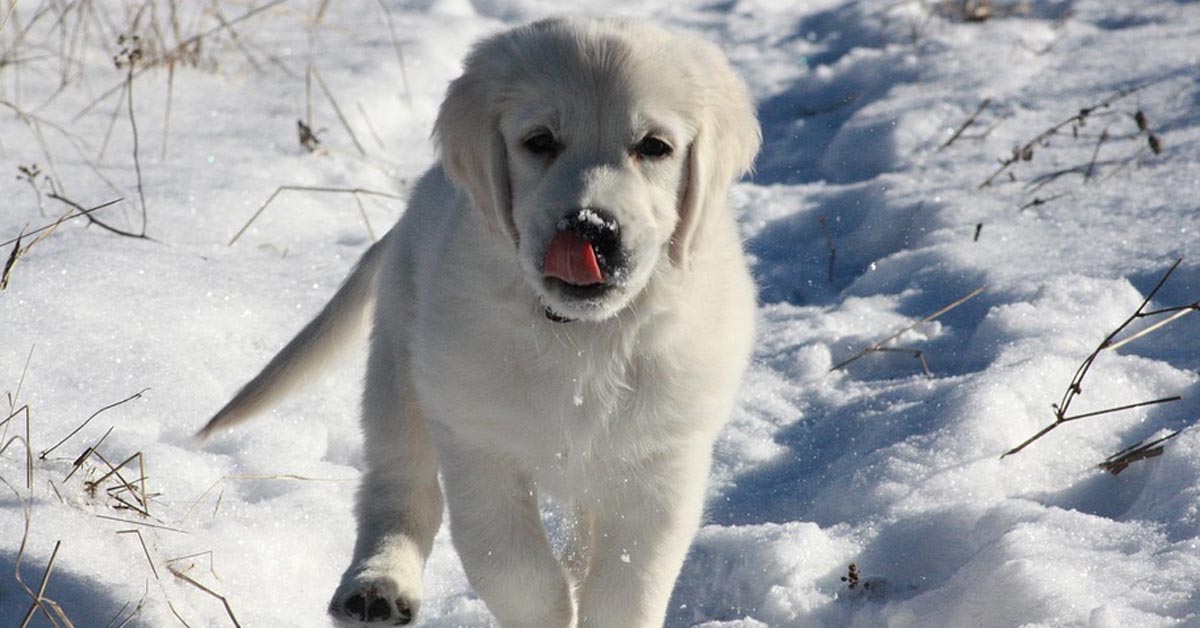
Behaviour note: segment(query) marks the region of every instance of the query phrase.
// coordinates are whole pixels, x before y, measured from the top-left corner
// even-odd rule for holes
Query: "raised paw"
[[[418,605],[415,601],[395,591],[395,585],[389,581],[361,583],[362,587],[343,587],[335,596],[328,611],[339,624],[346,626],[403,626],[413,623]]]

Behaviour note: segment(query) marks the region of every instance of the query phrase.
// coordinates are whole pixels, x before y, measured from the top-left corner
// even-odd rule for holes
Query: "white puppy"
[[[730,183],[749,170],[762,138],[747,91],[715,46],[628,20],[571,18],[538,22],[485,39],[469,54],[463,75],[451,84],[435,126],[443,160],[422,178],[400,223],[370,250],[324,310],[203,428],[204,435],[256,413],[309,375],[361,327],[361,314],[374,304],[363,412],[367,466],[358,498],[358,539],[353,559],[329,608],[344,625],[402,625],[413,621],[422,595],[422,571],[441,521],[444,490],[454,543],[471,584],[504,628],[638,628],[661,626],[672,587],[700,520],[713,440],[729,414],[752,346],[755,292],[726,198]],[[542,492],[574,503],[576,535],[567,556],[557,558],[543,530],[537,500]]]

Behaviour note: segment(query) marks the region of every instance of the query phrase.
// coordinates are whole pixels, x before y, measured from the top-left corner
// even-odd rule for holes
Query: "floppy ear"
[[[437,139],[445,171],[453,182],[467,193],[474,207],[480,212],[490,228],[511,243],[516,244],[516,231],[512,219],[510,186],[505,143],[499,129],[499,115],[497,109],[499,77],[483,66],[481,50],[477,50],[468,59],[463,75],[451,83],[435,124],[434,134]]]
[[[700,109],[695,137],[688,150],[686,172],[679,204],[679,218],[670,245],[671,260],[678,267],[686,267],[688,257],[702,238],[706,223],[721,219],[721,214],[727,211],[727,192],[731,183],[750,171],[761,144],[761,130],[746,86],[729,66],[722,53],[708,43],[696,42],[694,56],[700,67],[692,70],[697,81],[702,83],[696,91]]]

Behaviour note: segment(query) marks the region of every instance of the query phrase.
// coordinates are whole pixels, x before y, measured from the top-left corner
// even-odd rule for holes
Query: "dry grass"
[[[0,289],[21,287],[22,275],[46,238],[62,235],[65,222],[81,221],[114,234],[147,240],[172,219],[168,208],[155,201],[153,160],[170,158],[173,113],[178,104],[176,88],[186,85],[190,70],[215,71],[226,54],[238,55],[255,74],[280,73],[297,83],[310,79],[340,124],[355,147],[353,157],[367,156],[365,128],[382,151],[385,146],[363,104],[336,94],[315,66],[306,72],[256,44],[250,21],[272,15],[295,20],[302,11],[281,1],[183,3],[178,0],[128,0],[123,12],[94,0],[0,1],[0,109],[17,132],[0,137],[0,156],[20,158],[15,192],[40,218],[21,224],[0,224]],[[235,628],[240,621],[212,566],[213,551],[178,550],[194,529],[188,519],[193,508],[215,495],[212,516],[219,517],[223,487],[230,482],[321,481],[295,474],[231,475],[221,479],[193,501],[164,496],[150,473],[171,461],[154,459],[155,453],[115,444],[130,403],[144,397],[144,390],[94,410],[76,424],[48,430],[36,410],[23,402],[24,370],[14,391],[7,394],[8,408],[0,416],[0,480],[16,494],[25,516],[15,574],[0,574],[0,590],[26,591],[17,625],[125,627],[145,620],[147,608],[169,609],[175,626],[208,625],[178,600],[181,587],[202,593],[190,600],[198,609],[212,598]],[[146,592],[110,609],[82,608],[87,617],[77,624],[54,599],[54,579],[76,554],[112,550],[45,539],[28,509],[40,499],[44,508],[87,514],[91,533],[107,533],[136,545],[136,555],[117,555],[132,577],[146,577]],[[373,240],[376,236],[363,197],[400,198],[396,195],[357,187],[281,186],[265,201],[246,228],[283,192],[351,194],[364,228]],[[402,77],[403,97],[411,102],[404,55],[390,8],[380,1]],[[305,9],[315,34],[334,5],[326,0]],[[107,188],[117,199],[96,205],[96,190]],[[37,553],[40,570],[31,569],[33,549],[50,551],[49,560]],[[148,114],[152,106],[163,112],[160,129]],[[321,142],[310,126],[309,139],[315,148]],[[193,559],[208,556],[208,568]],[[126,195],[133,202],[119,207]]]
[[[389,193],[359,188],[343,188],[318,186],[284,185],[277,188],[259,207],[251,217],[228,242],[228,246],[235,244],[278,196],[284,192],[351,194],[355,200],[369,237],[373,240],[377,239],[376,233],[371,225],[362,201],[362,196],[375,196],[393,199],[400,199],[397,195]]]
[[[1162,455],[1165,450],[1165,442],[1179,435],[1183,430],[1177,430],[1165,436],[1148,442],[1140,441],[1114,454],[1096,466],[1114,475],[1118,475],[1135,462],[1152,458]]]

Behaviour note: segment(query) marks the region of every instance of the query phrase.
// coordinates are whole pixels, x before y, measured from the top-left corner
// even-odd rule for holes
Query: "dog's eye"
[[[647,136],[638,143],[634,150],[637,157],[654,159],[669,156],[672,152],[671,146],[662,140],[652,136]]]
[[[548,132],[543,131],[534,134],[522,142],[523,147],[529,152],[537,155],[552,156],[558,153],[561,147],[552,134]]]

